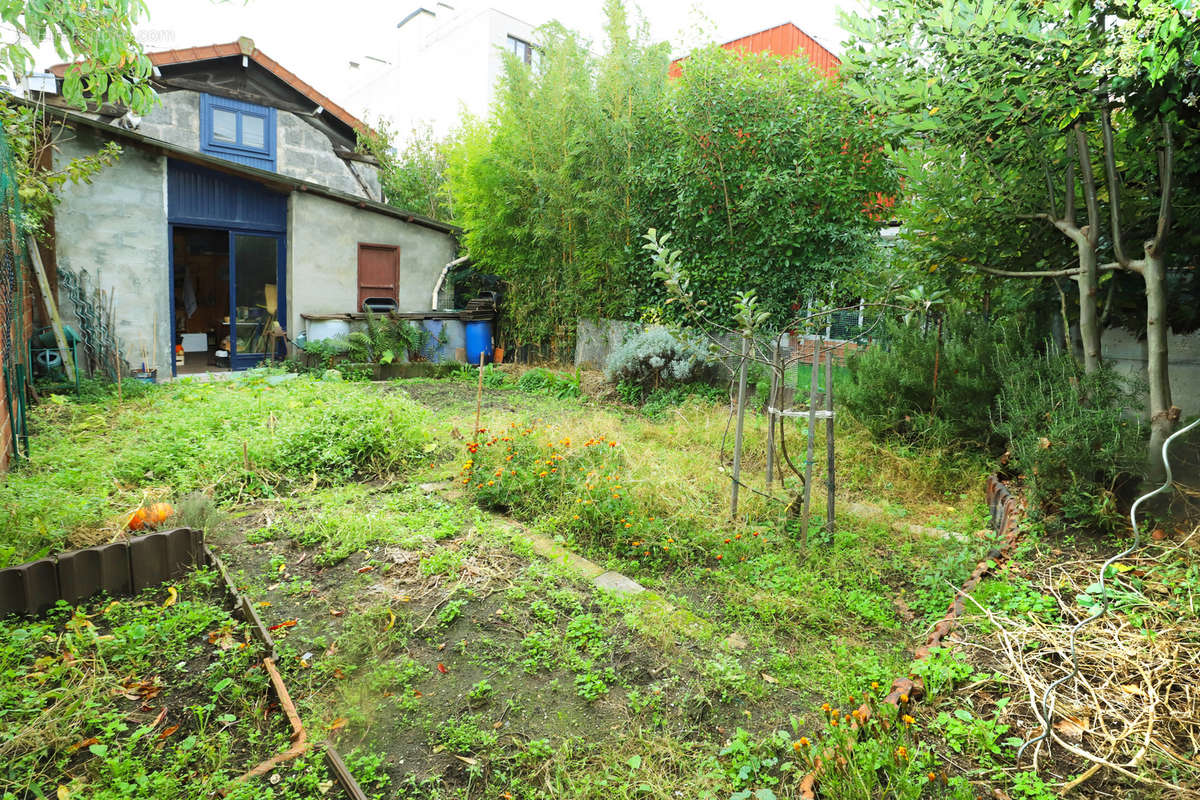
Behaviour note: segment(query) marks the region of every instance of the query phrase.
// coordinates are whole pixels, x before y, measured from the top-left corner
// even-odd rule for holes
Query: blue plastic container
[[[475,366],[479,366],[482,355],[483,363],[491,363],[493,353],[492,330],[492,321],[470,321],[465,323],[465,345],[468,363]]]

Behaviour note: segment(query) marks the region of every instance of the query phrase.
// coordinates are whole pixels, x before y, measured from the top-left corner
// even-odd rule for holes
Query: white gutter
[[[450,269],[470,259],[468,255],[464,255],[451,261],[444,267],[435,283],[432,293],[431,304],[431,310],[438,311],[438,296],[447,275]]]

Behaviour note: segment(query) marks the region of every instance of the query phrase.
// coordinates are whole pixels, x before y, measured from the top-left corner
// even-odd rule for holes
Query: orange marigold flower
[[[821,710],[828,712],[830,711],[831,707],[829,703],[825,703],[821,705]]]
[[[871,689],[873,690],[877,690],[880,686],[879,682],[873,681],[871,684]]]
[[[932,771],[927,774],[927,777],[928,781],[932,782],[932,781],[936,780],[937,776],[935,772]]]
[[[801,737],[798,742],[803,746],[807,746],[812,742],[806,737]]]
[[[908,755],[907,749],[903,746],[901,746],[896,749],[895,754],[897,758],[902,759],[906,759]]]
[[[901,717],[901,721],[907,726],[909,726],[915,723],[915,718],[907,714],[906,714]]]
[[[902,703],[907,703],[909,700],[909,696],[905,693],[899,694],[899,701]]]

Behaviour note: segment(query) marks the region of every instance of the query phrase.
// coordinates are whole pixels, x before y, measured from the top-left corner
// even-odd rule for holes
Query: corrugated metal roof
[[[161,51],[146,54],[152,65],[156,67],[194,63],[244,55],[333,116],[354,130],[369,130],[368,126],[349,112],[257,48],[252,40],[246,36],[234,42]],[[63,63],[51,66],[48,70],[61,79],[72,64]]]
[[[721,45],[724,49],[755,53],[770,53],[783,57],[793,57],[802,52],[811,64],[828,77],[836,77],[840,66],[840,59],[793,23],[788,22],[777,26],[729,41]],[[682,73],[682,66],[687,56],[672,61],[668,73],[671,78],[678,78]]]

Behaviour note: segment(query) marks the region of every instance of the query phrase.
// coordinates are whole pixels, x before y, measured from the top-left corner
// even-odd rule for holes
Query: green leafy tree
[[[656,148],[637,171],[639,227],[671,229],[676,246],[697,256],[691,272],[698,301],[707,303],[715,314],[729,316],[738,291],[755,291],[764,310],[782,322],[790,309],[814,296],[842,293],[857,298],[865,266],[878,261],[878,228],[890,218],[898,187],[878,124],[842,86],[821,76],[805,59],[735,53],[715,46],[690,54],[662,120]],[[643,300],[661,300],[662,291],[639,266],[631,276]]]
[[[379,165],[379,173],[385,200],[390,204],[444,222],[450,222],[454,219],[452,204],[446,185],[446,168],[445,145],[435,139],[431,128],[426,125],[412,130],[402,149],[396,149],[397,134],[387,123],[381,120],[368,129],[358,131],[358,150],[374,157]]]
[[[620,2],[609,0],[605,53],[598,57],[584,38],[554,23],[539,29],[540,58],[533,68],[510,56],[500,83],[494,112],[490,120],[468,122],[448,151],[447,176],[458,224],[466,228],[465,243],[477,269],[499,276],[506,284],[505,308],[516,344],[550,344],[562,352],[573,340],[577,319],[618,313],[629,305],[621,274],[631,238],[627,210],[632,202],[628,177],[645,146],[648,121],[661,112],[668,64],[666,45],[649,45],[644,28],[632,31]]]
[[[35,51],[45,45],[52,45],[60,58],[71,63],[64,76],[63,97],[82,109],[88,101],[101,101],[127,106],[136,113],[145,113],[158,99],[150,85],[151,65],[133,34],[134,25],[148,12],[144,0],[1,0],[0,18],[15,35],[0,46],[0,72],[11,85],[20,85],[21,79],[35,71]]]
[[[1029,270],[1021,262],[1006,269],[979,265],[980,270],[1003,277],[1070,278],[1078,283],[1078,318],[1086,371],[1100,368],[1099,284],[1102,273],[1119,271],[1141,276],[1144,286],[1152,449],[1170,433],[1179,414],[1172,404],[1167,369],[1166,262],[1180,230],[1171,210],[1177,192],[1176,139],[1185,120],[1185,98],[1160,96],[1164,81],[1160,55],[1143,51],[1122,61],[1115,56],[1128,36],[1128,26],[1145,22],[1144,9],[1163,3],[1096,3],[1079,0],[937,2],[933,0],[894,0],[876,5],[871,17],[851,23],[857,39],[848,56],[856,90],[873,101],[909,151],[931,155],[932,167],[958,174],[962,188],[954,207],[970,217],[990,216],[989,226],[1021,227],[1026,221],[1055,229],[1069,241],[1076,254],[1075,266]],[[1192,22],[1166,35],[1174,52],[1192,53],[1197,26]],[[984,198],[973,194],[965,178],[983,176]],[[922,174],[909,171],[910,193],[920,195]],[[1143,243],[1140,258],[1124,244],[1136,235]]]
[[[63,79],[63,98],[82,110],[95,101],[117,104],[137,113],[146,113],[158,100],[150,84],[151,64],[133,35],[133,27],[147,11],[142,0],[71,0],[62,2],[0,1],[0,18],[10,30],[0,49],[0,72],[4,81],[16,87],[35,70],[35,51],[45,45],[52,45],[60,59],[70,62]],[[110,141],[95,154],[73,159],[55,168],[51,157],[58,128],[49,124],[38,108],[0,101],[0,120],[12,148],[23,209],[20,225],[24,231],[39,235],[57,200],[59,188],[68,183],[85,182],[119,156],[121,147]]]

